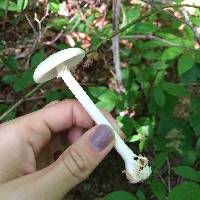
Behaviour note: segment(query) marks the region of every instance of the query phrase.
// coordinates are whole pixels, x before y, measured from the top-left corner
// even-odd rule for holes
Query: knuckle
[[[62,158],[62,162],[63,160],[65,166],[72,176],[78,178],[80,180],[82,180],[86,178],[88,174],[90,167],[89,161],[86,155],[75,148],[75,147],[72,146],[67,149],[67,151],[63,154]]]

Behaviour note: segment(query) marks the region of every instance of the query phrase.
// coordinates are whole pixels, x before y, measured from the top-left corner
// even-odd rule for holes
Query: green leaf
[[[135,129],[135,121],[131,118],[127,116],[120,116],[119,115],[118,120],[122,125],[122,129],[121,127],[122,130],[125,134],[128,139],[127,140],[128,142],[130,137],[131,138],[133,130]]]
[[[196,147],[199,152],[200,152],[200,137],[199,137],[196,143]]]
[[[45,55],[44,48],[41,48],[39,51],[34,54],[31,58],[31,66],[32,68],[36,68],[38,64],[40,64],[43,60]]]
[[[146,140],[142,140],[141,142],[140,140],[139,147],[140,152],[142,152],[145,148],[146,144]]]
[[[2,78],[2,82],[6,83],[6,84],[15,82],[18,78],[18,75],[12,74],[10,75],[6,75]]]
[[[11,1],[8,1],[7,2],[5,0],[0,0],[0,9],[3,9],[4,10],[8,8],[8,11],[14,11],[14,12],[18,11],[18,7],[17,4]],[[8,5],[7,7],[7,3],[8,2]]]
[[[17,1],[16,3],[12,1],[10,1],[0,0],[0,9],[3,9],[4,10],[8,8],[8,11],[18,12],[19,13],[24,10],[27,6],[28,4],[28,0],[17,0]],[[7,5],[7,3],[8,2],[8,6]]]
[[[143,34],[154,33],[156,31],[157,31],[158,28],[156,26],[149,22],[140,22],[138,23],[134,26],[133,31],[135,33],[139,33]]]
[[[115,105],[115,103],[113,102],[99,101],[98,103],[97,101],[97,105],[96,103],[97,107],[107,110],[109,112],[110,112],[114,109]]]
[[[53,2],[49,2],[49,7],[50,11],[57,13],[59,10],[59,3]]]
[[[191,101],[191,111],[195,113],[200,113],[200,98],[193,98]]]
[[[48,25],[50,28],[54,28],[58,30],[62,29],[64,27],[62,26],[67,26],[68,24],[68,20],[65,18],[55,18],[50,22],[49,21]]]
[[[171,95],[178,97],[188,96],[189,93],[188,92],[184,87],[184,86],[169,82],[165,82],[161,84],[162,89],[164,90]]]
[[[154,86],[153,89],[153,96],[156,103],[161,107],[165,104],[165,95],[161,87],[159,86]]]
[[[113,192],[105,196],[102,200],[137,200],[132,194],[124,191],[116,191],[114,192]]]
[[[107,88],[105,87],[87,87],[88,93],[94,97],[97,98],[107,90]]]
[[[160,55],[162,54],[158,51],[154,51],[150,50],[152,51],[147,51],[143,53],[143,57],[148,60],[160,60]]]
[[[184,157],[183,155],[182,160],[183,165],[187,165],[191,166],[194,165],[195,162],[198,156],[197,152],[193,150],[187,150],[189,151],[184,151],[183,153]]]
[[[3,61],[5,65],[6,66],[12,70],[12,71],[16,71],[18,67],[18,63],[16,59],[15,60],[14,56],[9,55],[7,58],[3,59]]]
[[[143,192],[139,189],[138,188],[136,195],[138,200],[146,200],[144,192]]]
[[[99,100],[104,101],[109,103],[110,102],[117,102],[118,101],[118,97],[116,93],[115,92],[111,90],[108,90],[106,91],[101,95],[98,97]]]
[[[57,42],[56,45],[56,49],[59,50],[63,50],[70,47],[69,46],[69,45],[65,43],[61,43]]]
[[[123,3],[121,7],[122,9],[122,15],[123,17],[121,27],[123,27],[127,25],[131,21],[138,18],[141,14],[141,7],[140,5],[136,5],[129,7],[127,7],[123,6]]]
[[[188,52],[187,54],[184,54],[179,58],[178,63],[178,72],[179,76],[181,76],[185,73],[192,68],[195,62],[195,60],[192,54]]]
[[[0,51],[4,49],[5,47],[5,45],[3,41],[1,39],[0,42]]]
[[[55,90],[50,90],[46,92],[45,91],[44,96],[47,102],[49,102],[57,100],[62,100],[68,98],[73,98],[73,95],[70,90],[59,91]]]
[[[182,82],[189,85],[189,84],[194,83],[195,83],[200,76],[200,66],[199,68],[198,64],[194,64],[194,66],[180,77],[181,82]]]
[[[193,24],[199,26],[200,26],[200,19],[198,15],[198,17],[196,16],[190,16],[190,18]]]
[[[183,54],[183,49],[175,47],[168,47],[170,48],[166,48],[162,54],[161,56],[161,60],[165,61],[170,60],[172,60],[179,56],[182,52]]]
[[[183,177],[188,179],[192,181],[200,182],[200,172],[196,170],[191,167],[187,166],[181,166],[177,167],[174,167],[173,170],[176,174]]]
[[[200,185],[197,184],[192,182],[185,182],[187,183],[183,183],[174,187],[170,192],[168,198],[168,200],[199,200],[200,194]]]
[[[167,192],[164,186],[159,180],[155,179],[153,179],[150,185],[151,189],[151,190],[155,196],[158,200],[164,200],[165,198],[165,196]]]
[[[134,135],[130,137],[131,138],[127,140],[130,142],[135,142],[140,140],[140,135]]]
[[[19,13],[26,9],[26,8],[28,4],[28,0],[17,0],[17,8],[19,9],[17,9]]]
[[[29,69],[24,72],[20,74],[14,74],[8,75],[3,77],[2,80],[5,83],[13,83],[13,87],[15,91],[16,92],[17,92],[21,91],[30,86],[34,84],[33,77],[33,69]]]
[[[2,121],[3,122],[5,122],[13,119],[16,118],[16,111],[15,110],[11,112],[7,115],[5,117]]]
[[[105,109],[109,111],[109,112],[112,111],[118,102],[118,98],[117,94],[113,91],[112,90],[108,90],[106,91],[98,97],[99,101],[97,104],[97,106],[98,106]]]
[[[0,115],[8,109],[9,109],[9,106],[3,103],[0,103]]]
[[[156,171],[160,169],[165,163],[166,162],[167,154],[166,152],[160,152],[162,153],[157,153],[154,160],[154,171]]]
[[[14,85],[14,90],[17,92],[21,91],[34,84],[33,77],[33,71],[34,73],[33,69],[29,69],[27,70],[18,76],[19,77],[15,80]]]
[[[200,114],[198,113],[192,113],[191,118],[190,116],[189,122],[193,129],[196,135],[199,136],[200,134]]]

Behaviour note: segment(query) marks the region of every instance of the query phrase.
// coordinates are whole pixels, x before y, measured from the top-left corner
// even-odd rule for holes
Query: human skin
[[[60,199],[75,186],[84,180],[98,165],[113,147],[114,141],[113,132],[108,126],[104,125],[96,126],[93,121],[77,100],[66,100],[64,101],[55,103],[47,106],[40,110],[4,123],[0,125],[0,199],[9,200],[23,200],[27,199],[32,200],[55,200]],[[117,126],[115,121],[110,114],[103,112],[118,133],[123,137],[123,134]],[[64,150],[65,144],[69,144],[68,148]]]

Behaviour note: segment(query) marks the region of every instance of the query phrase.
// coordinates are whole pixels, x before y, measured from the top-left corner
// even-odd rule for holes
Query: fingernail
[[[99,151],[101,151],[107,147],[112,141],[114,137],[113,131],[112,130],[109,126],[105,125],[99,125],[96,129],[94,133],[90,136],[90,141],[92,146],[94,150]]]

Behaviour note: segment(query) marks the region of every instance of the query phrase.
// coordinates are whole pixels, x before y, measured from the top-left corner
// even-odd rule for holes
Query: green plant
[[[182,10],[191,6],[182,4],[181,1],[174,1],[173,5],[154,3],[150,10],[146,5],[135,5],[125,1],[121,2],[120,30],[112,34],[111,27],[112,12],[108,9],[106,15],[107,24],[100,29],[94,27],[94,21],[101,19],[99,11],[94,9],[88,17],[86,9],[77,9],[77,16],[70,18],[59,14],[59,10],[65,10],[64,2],[56,1],[49,1],[50,14],[45,26],[55,35],[60,32],[65,35],[78,32],[89,37],[91,46],[88,50],[88,58],[94,61],[92,72],[82,71],[84,77],[91,73],[91,78],[86,81],[80,75],[80,79],[85,89],[96,105],[109,111],[115,116],[126,136],[126,140],[132,145],[138,147],[140,151],[148,155],[152,161],[153,169],[153,174],[150,180],[130,189],[127,185],[122,190],[120,183],[115,182],[111,185],[117,185],[113,192],[102,199],[136,199],[140,200],[151,199],[171,199],[191,199],[198,200],[200,190],[199,181],[200,129],[200,96],[199,92],[200,72],[200,52],[198,48],[198,39],[192,29],[200,25],[199,18],[200,14],[199,7],[194,5],[196,12],[188,16],[193,24],[191,28],[185,20]],[[32,90],[38,95],[42,95],[42,101],[35,108],[53,100],[69,98],[74,98],[70,91],[64,92],[61,85],[57,86],[48,84],[42,88],[41,92],[33,89],[32,73],[38,63],[51,53],[70,46],[69,42],[65,44],[64,37],[54,42],[51,48],[42,45],[38,46],[31,57],[31,64],[24,70],[22,61],[11,54],[7,55],[0,53],[0,71],[3,71],[0,86],[2,91],[7,87],[14,92],[13,97],[17,99],[22,95],[22,100],[7,113],[5,120],[11,119],[23,113],[18,106],[32,95]],[[124,90],[120,92],[117,87],[115,77],[111,78],[112,64],[112,57],[109,50],[111,38],[119,33],[121,39],[120,48],[120,56],[123,66],[121,70],[122,74]],[[12,105],[6,102],[0,104],[0,112],[5,113]],[[4,52],[8,42],[5,38],[0,43],[0,52]],[[70,35],[77,47],[81,46],[84,38],[80,40]],[[8,12],[19,12],[20,2],[17,9],[11,11],[11,3],[9,3]],[[5,8],[5,0],[1,5],[2,12]],[[9,20],[14,20],[14,16],[9,16]],[[166,8],[171,8],[170,13]],[[87,16],[83,21],[83,15]],[[175,18],[176,13],[179,17]],[[107,193],[112,190],[106,190]],[[120,191],[127,190],[127,192]]]

